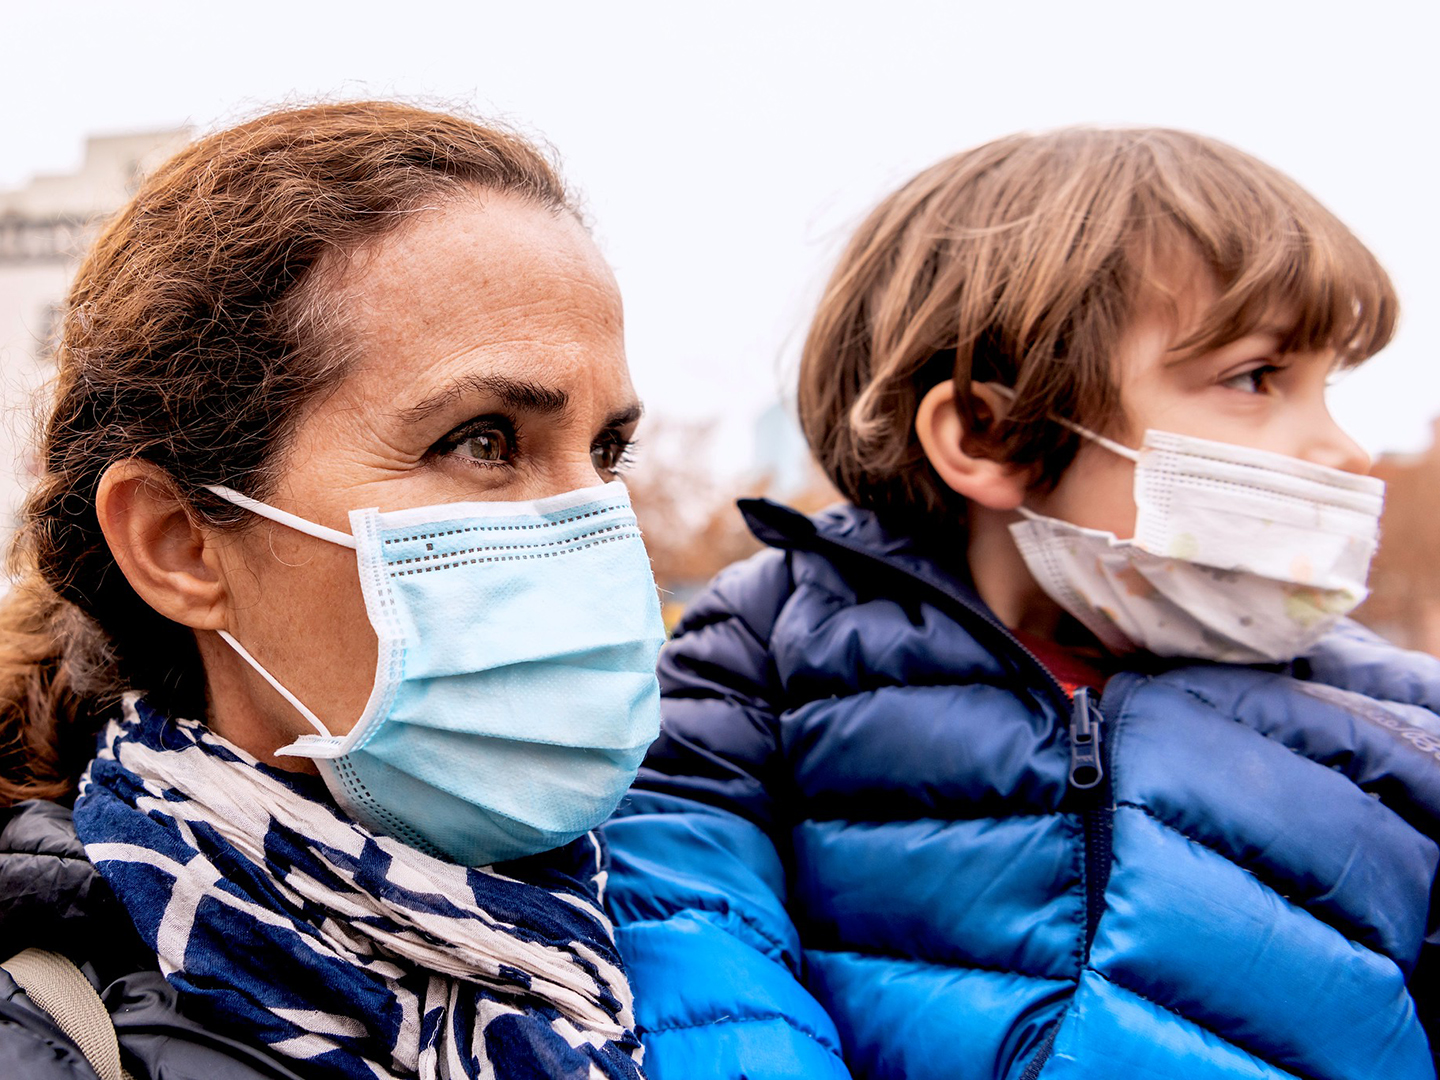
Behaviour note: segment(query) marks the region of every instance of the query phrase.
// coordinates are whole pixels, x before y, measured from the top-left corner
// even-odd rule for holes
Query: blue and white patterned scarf
[[[192,721],[165,719],[132,695],[101,735],[99,752],[83,779],[73,818],[88,856],[120,897],[171,983],[183,993],[187,1014],[304,1065],[305,1075],[352,1078],[639,1078],[642,1051],[633,1030],[630,990],[599,898],[605,879],[593,835],[552,853],[491,868],[465,869],[367,831],[334,807],[320,781],[267,766]]]

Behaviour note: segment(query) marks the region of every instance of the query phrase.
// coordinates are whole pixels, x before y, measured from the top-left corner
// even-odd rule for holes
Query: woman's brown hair
[[[924,171],[881,203],[853,236],[826,289],[803,350],[799,386],[800,417],[813,453],[841,492],[858,505],[915,522],[937,516],[963,522],[964,503],[929,466],[912,427],[920,399],[943,379],[953,379],[963,431],[988,430],[984,453],[1032,469],[1038,485],[1053,485],[1075,455],[1077,436],[1052,420],[1061,416],[1101,431],[1125,426],[1110,359],[1142,303],[1157,300],[1158,280],[1181,259],[1197,259],[1212,275],[1219,297],[1195,334],[1176,348],[1197,353],[1240,338],[1278,317],[1286,320],[1282,351],[1334,350],[1350,366],[1382,349],[1394,332],[1398,303],[1387,275],[1360,241],[1297,183],[1257,159],[1213,139],[1169,129],[1074,129],[1004,138],[949,158]],[[1004,423],[986,426],[969,391],[971,382],[1000,382],[1015,392]]]
[[[163,468],[199,518],[218,527],[241,527],[244,516],[201,489],[219,483],[263,499],[274,482],[287,438],[304,407],[337,384],[348,368],[338,300],[327,293],[322,258],[346,253],[390,230],[423,206],[477,187],[508,192],[561,213],[574,208],[548,155],[509,131],[398,103],[357,101],[278,111],[201,139],[159,168],[101,234],[81,265],[68,295],[57,351],[58,372],[41,443],[42,473],[26,503],[11,556],[12,589],[0,609],[0,806],[31,797],[66,798],[93,752],[97,725],[123,689],[143,689],[161,708],[203,716],[204,680],[192,632],[157,615],[132,591],[112,557],[95,516],[95,493],[102,474],[114,462],[139,457]]]

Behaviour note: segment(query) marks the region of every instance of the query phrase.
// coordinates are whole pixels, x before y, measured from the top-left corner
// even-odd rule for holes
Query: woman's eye
[[[515,437],[513,427],[505,422],[492,418],[460,428],[446,437],[440,448],[443,452],[452,453],[484,465],[508,465],[513,460],[515,452]]]
[[[1267,391],[1271,377],[1282,369],[1274,365],[1261,365],[1235,374],[1221,381],[1220,386],[1227,388],[1253,394],[1260,394]]]
[[[592,463],[597,472],[602,475],[610,475],[622,473],[633,464],[636,443],[616,434],[607,436],[592,446],[591,453]]]

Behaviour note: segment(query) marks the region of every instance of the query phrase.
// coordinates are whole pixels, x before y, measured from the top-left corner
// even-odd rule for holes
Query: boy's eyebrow
[[[1164,361],[1162,366],[1167,369],[1184,365],[1210,352],[1232,346],[1239,342],[1255,338],[1265,339],[1270,345],[1263,351],[1271,352],[1276,351],[1289,332],[1289,328],[1273,323],[1267,323],[1255,327],[1238,337],[1216,344],[1211,340],[1204,340],[1191,347],[1176,351],[1173,357]]]
[[[414,425],[466,396],[479,396],[497,400],[503,405],[513,410],[541,415],[554,415],[565,411],[569,404],[569,396],[565,391],[526,380],[490,374],[472,374],[461,378],[414,406],[401,410],[398,415],[401,422]]]

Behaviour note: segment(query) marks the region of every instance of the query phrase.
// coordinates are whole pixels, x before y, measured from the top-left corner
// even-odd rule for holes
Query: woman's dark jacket
[[[847,507],[811,520],[772,504],[748,504],[752,529],[775,548],[721,574],[689,611],[661,658],[664,727],[632,796],[606,829],[612,860],[608,897],[633,985],[651,1080],[794,1077],[1019,1078],[1433,1078],[1426,1028],[1436,1032],[1436,927],[1429,905],[1440,852],[1440,661],[1396,649],[1349,623],[1302,662],[1268,669],[1183,661],[1119,672],[1088,702],[1072,699],[946,566],[957,563],[954,537],[925,542],[889,533],[873,515]]]
[[[102,996],[117,1029],[124,1065],[140,1080],[301,1080],[296,1073],[261,1051],[210,1032],[182,1015],[175,992],[157,969],[155,956],[138,938],[129,916],[85,855],[65,806],[34,800],[0,812],[0,963],[28,946],[60,952],[77,964]],[[96,1080],[96,1075],[74,1044],[19,990],[8,974],[0,970],[0,1078],[7,1080]]]

